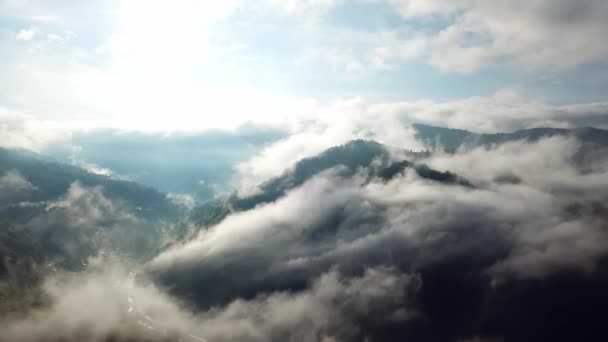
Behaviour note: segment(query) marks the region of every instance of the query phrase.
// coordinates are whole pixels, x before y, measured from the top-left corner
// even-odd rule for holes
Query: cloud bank
[[[281,340],[314,341],[339,341],[361,335],[360,322],[365,321],[372,325],[383,320],[406,321],[416,314],[408,303],[421,287],[418,275],[407,275],[390,268],[369,269],[360,277],[346,278],[334,271],[324,274],[312,282],[309,289],[295,294],[280,292],[246,301],[238,299],[224,307],[196,313],[189,310],[177,300],[148,282],[136,281],[135,274],[108,260],[93,258],[88,271],[77,274],[57,274],[47,279],[44,288],[48,296],[48,306],[36,311],[24,319],[14,319],[0,323],[3,341],[57,341],[61,340],[116,341],[166,341],[170,340],[189,341],[277,341]],[[83,302],[88,307],[82,311]]]
[[[588,290],[598,303],[578,304],[573,310],[583,313],[603,305],[593,284],[603,284],[608,242],[605,200],[608,196],[608,161],[604,156],[590,164],[575,162],[580,144],[572,138],[555,137],[535,142],[513,142],[490,148],[479,148],[450,155],[436,154],[423,161],[436,169],[455,172],[469,181],[473,186],[449,185],[424,179],[409,171],[387,182],[365,182],[364,173],[345,179],[338,169],[322,173],[277,201],[229,216],[217,225],[202,231],[195,240],[164,252],[147,265],[147,270],[174,294],[186,298],[204,308],[228,305],[235,296],[250,300],[261,294],[308,289],[309,281],[336,268],[349,277],[360,275],[366,268],[395,267],[405,274],[419,274],[421,281],[420,295],[414,297],[416,318],[406,324],[385,324],[398,336],[408,336],[414,340],[472,339],[479,336],[509,340],[535,340],[529,331],[514,328],[511,315],[524,315],[538,324],[539,333],[544,339],[559,333],[550,329],[559,315],[568,314],[566,304],[553,313],[540,309],[525,313],[526,307],[508,303],[513,296],[538,297],[541,302],[552,302],[554,293],[570,290],[563,303],[569,303],[579,291]],[[574,319],[561,329],[569,335],[585,328],[583,319]],[[370,327],[366,332],[379,340],[388,337]],[[589,327],[594,334],[599,327],[594,320]]]

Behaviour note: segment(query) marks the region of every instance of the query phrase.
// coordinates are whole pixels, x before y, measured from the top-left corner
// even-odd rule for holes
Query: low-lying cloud
[[[511,305],[493,306],[512,295],[518,285],[526,295],[536,293],[538,284],[575,291],[588,286],[585,279],[596,279],[608,254],[607,209],[603,203],[608,194],[606,159],[595,160],[592,167],[577,162],[576,155],[580,148],[579,142],[570,138],[555,137],[537,142],[514,142],[496,147],[475,149],[451,155],[436,154],[423,161],[437,169],[455,172],[469,181],[472,186],[449,185],[424,179],[409,171],[388,182],[365,182],[363,177],[343,178],[338,169],[322,173],[277,201],[229,216],[217,225],[201,232],[197,239],[161,254],[146,267],[176,295],[185,296],[202,307],[227,305],[233,297],[254,298],[261,293],[303,290],[309,280],[335,268],[351,276],[362,273],[365,268],[392,266],[403,272],[421,274],[422,291],[430,291],[418,308],[421,314],[416,324],[442,327],[450,338],[473,338],[484,332],[490,337],[529,339],[525,332],[517,332],[504,320],[510,310],[521,310]],[[458,316],[439,313],[431,296],[454,295],[451,291],[472,297],[461,302],[454,298],[444,304],[446,309],[467,312],[459,326],[452,326],[442,320],[445,314],[456,322]],[[448,289],[438,282],[455,281],[455,289]],[[475,327],[471,321],[499,320],[485,324]],[[483,311],[477,306],[479,301],[488,303]],[[579,321],[575,320],[571,327],[578,327]]]
[[[608,107],[606,103],[595,103],[568,105],[550,105],[541,100],[526,97],[514,90],[505,89],[487,97],[472,97],[458,100],[441,102],[428,100],[404,102],[372,103],[359,99],[339,102],[326,106],[311,106],[283,124],[288,133],[285,138],[269,143],[260,151],[248,160],[237,164],[235,182],[240,190],[246,193],[251,191],[261,182],[278,175],[284,170],[293,166],[298,160],[315,155],[330,147],[342,144],[354,139],[363,139],[374,140],[387,145],[415,151],[425,150],[425,146],[417,140],[415,131],[411,126],[412,122],[437,126],[468,130],[479,133],[511,132],[516,130],[543,127],[571,128],[589,126],[600,128],[608,128],[608,122],[606,114]]]
[[[410,303],[422,285],[419,276],[403,274],[392,268],[367,269],[360,277],[347,278],[334,271],[328,272],[311,282],[309,288],[298,293],[278,292],[248,300],[236,300],[225,306],[205,311],[193,312],[177,300],[150,283],[136,280],[134,273],[106,258],[92,258],[88,271],[76,274],[57,274],[48,278],[44,285],[49,304],[22,319],[13,319],[0,323],[2,331],[1,341],[58,341],[63,340],[112,341],[165,341],[169,340],[190,341],[283,341],[287,340],[308,341],[339,341],[362,335],[360,323],[364,322],[373,325],[383,321],[404,322],[417,315]]]
[[[8,170],[4,175],[0,176],[0,200],[4,201],[9,198],[20,195],[30,193],[38,189],[30,182],[16,169]]]

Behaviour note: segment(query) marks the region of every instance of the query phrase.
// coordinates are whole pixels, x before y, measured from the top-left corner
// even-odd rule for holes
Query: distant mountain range
[[[435,181],[452,184],[470,185],[468,181],[452,173],[448,170],[442,171],[432,169],[423,164],[417,164],[417,160],[428,156],[433,151],[440,149],[447,152],[455,152],[459,149],[469,149],[479,147],[490,147],[517,141],[535,142],[541,139],[553,137],[572,137],[582,143],[581,154],[608,149],[608,131],[594,128],[559,129],[555,128],[539,128],[520,130],[510,133],[481,134],[468,131],[420,124],[413,124],[417,137],[424,145],[428,151],[418,152],[386,146],[374,141],[354,140],[343,145],[330,148],[316,156],[303,159],[281,175],[271,179],[260,185],[260,191],[253,195],[241,197],[234,195],[227,201],[219,200],[208,202],[194,209],[190,218],[200,226],[208,226],[218,222],[233,210],[240,211],[251,209],[257,205],[274,201],[284,195],[287,190],[297,187],[318,173],[337,166],[343,166],[342,174],[351,175],[363,168],[367,169],[370,179],[375,177],[385,181],[409,168],[415,171],[420,177]],[[391,149],[394,155],[402,155],[409,159],[397,160],[391,157]],[[375,160],[376,165],[369,168]]]
[[[11,150],[0,147],[0,175],[5,175],[13,170],[31,185],[30,191],[15,191],[12,197],[6,194],[0,197],[0,216],[10,215],[10,211],[15,209],[14,205],[20,202],[37,202],[53,200],[65,194],[73,182],[78,181],[85,187],[92,187],[99,186],[103,187],[105,196],[113,200],[119,200],[133,208],[138,208],[138,211],[150,218],[173,218],[180,214],[180,208],[170,201],[165,194],[149,186],[144,186],[134,182],[121,180],[89,172],[81,168],[71,165],[57,162],[50,158],[28,150]]]
[[[596,128],[586,127],[569,129],[553,128],[536,128],[519,130],[511,133],[503,133],[483,134],[470,132],[465,130],[439,127],[421,124],[413,124],[418,139],[431,151],[441,148],[449,152],[453,152],[460,148],[464,149],[478,147],[482,146],[486,147],[503,144],[508,142],[521,141],[535,142],[541,139],[558,136],[563,137],[572,137],[578,139],[581,143],[595,147],[604,147],[608,146],[608,131]]]

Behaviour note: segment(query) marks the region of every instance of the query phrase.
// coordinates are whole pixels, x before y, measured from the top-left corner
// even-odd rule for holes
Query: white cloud
[[[4,107],[0,106],[0,146],[10,148],[20,147],[35,150],[39,150],[51,142],[63,140],[69,138],[69,131],[64,127],[35,117],[18,111],[10,110]]]
[[[7,196],[18,194],[22,194],[36,190],[38,189],[31,183],[17,170],[13,169],[8,171],[2,176],[0,176],[0,198]]]
[[[405,125],[399,113],[377,110],[375,106],[360,99],[340,101],[327,106],[314,106],[307,108],[301,116],[294,116],[287,126],[290,133],[288,137],[269,146],[249,161],[238,166],[238,170],[243,177],[239,179],[241,190],[246,192],[262,181],[277,175],[300,159],[314,155],[330,147],[342,144],[354,139],[367,139],[374,140],[394,146],[400,146],[415,149],[422,148],[415,139],[413,130],[409,126]]]
[[[374,109],[380,112],[389,113],[396,113],[412,122],[419,122],[444,127],[465,129],[483,133],[505,132],[534,127],[562,127],[569,128],[588,125],[600,128],[608,128],[608,122],[605,115],[605,103],[594,103],[575,105],[551,105],[542,100],[528,97],[513,89],[503,89],[488,97],[476,96],[451,101],[441,102],[426,100],[407,102],[398,102],[375,105]]]
[[[502,197],[494,203],[498,212],[519,222],[507,231],[513,242],[514,248],[510,256],[491,267],[490,274],[501,276],[514,273],[524,277],[542,277],[553,270],[565,267],[578,267],[592,272],[598,259],[605,254],[608,236],[601,227],[606,224],[601,217],[593,213],[594,202],[600,201],[608,195],[608,161],[605,155],[597,155],[598,161],[591,163],[591,172],[581,172],[580,168],[590,167],[572,162],[580,146],[574,139],[569,139],[554,137],[534,143],[513,142],[493,149],[480,148],[454,155],[439,155],[431,158],[428,163],[433,167],[452,170],[479,185],[486,186],[505,174],[517,176],[518,184],[504,185],[494,185],[492,189]],[[577,208],[577,213],[570,216],[566,214],[569,207]],[[496,200],[485,199],[483,203],[492,203]]]
[[[0,66],[4,79],[0,84],[0,93],[5,94],[11,109],[29,113],[28,130],[40,126],[36,134],[19,135],[14,125],[0,123],[3,135],[0,141],[3,145],[37,148],[53,130],[52,126],[89,127],[110,127],[147,131],[198,130],[206,128],[233,128],[249,120],[280,125],[309,110],[329,118],[317,128],[328,134],[308,134],[319,141],[306,146],[291,148],[294,158],[309,155],[325,147],[351,138],[362,137],[385,139],[381,125],[371,124],[370,134],[364,134],[365,121],[357,111],[368,111],[370,120],[399,117],[428,123],[487,132],[534,126],[560,126],[587,125],[606,128],[604,103],[554,106],[507,91],[488,97],[473,97],[444,102],[422,100],[371,105],[362,100],[367,109],[336,109],[341,101],[330,102],[323,108],[303,108],[299,100],[284,96],[282,85],[271,91],[258,87],[259,71],[245,72],[240,64],[229,57],[243,53],[242,45],[247,43],[247,53],[255,54],[256,42],[233,37],[217,28],[242,10],[256,17],[255,7],[282,6],[295,12],[310,7],[331,9],[342,5],[337,1],[301,2],[259,2],[245,4],[238,1],[219,4],[193,1],[181,1],[168,5],[161,2],[130,1],[122,3],[117,10],[103,12],[118,13],[111,27],[100,26],[104,33],[90,44],[98,43],[98,54],[88,48],[76,46],[81,39],[71,39],[51,33],[45,35],[45,40],[61,43],[35,53],[25,50],[15,52],[13,61]],[[322,34],[332,48],[316,49],[316,40],[310,43],[310,59],[332,63],[337,69],[353,73],[350,79],[366,80],[372,69],[391,70],[396,60],[414,58],[428,53],[431,47],[429,37],[415,35],[406,41],[396,32],[371,33],[365,30],[331,29],[324,24],[310,28],[313,32],[309,38]],[[485,7],[474,2],[423,2],[401,1],[395,3],[407,18],[434,16],[450,19],[461,16],[465,5]],[[467,53],[441,58],[446,63],[468,63]],[[388,129],[388,140],[395,140],[394,119],[382,122]],[[461,39],[455,30],[445,30],[445,40]],[[510,17],[512,10],[490,12],[488,20],[501,13]],[[219,64],[235,71],[229,75],[219,71]],[[361,53],[361,46],[371,47],[370,54]],[[332,120],[336,127],[322,128]],[[357,123],[345,123],[351,115]],[[556,48],[563,44],[544,44]],[[302,28],[296,23],[295,33]],[[549,58],[554,62],[565,58]],[[263,56],[248,56],[262,60]],[[41,11],[34,14],[55,12]],[[304,118],[315,117],[312,113]]]
[[[57,222],[63,222],[64,225],[72,229],[84,229],[95,230],[91,227],[101,226],[110,222],[116,221],[123,225],[137,220],[132,214],[122,207],[122,203],[116,203],[109,199],[105,196],[101,187],[93,187],[89,188],[84,186],[78,181],[71,184],[65,194],[60,198],[56,200],[48,202],[46,208],[47,214],[41,217],[37,217],[28,224],[48,225]]]
[[[167,195],[167,199],[173,203],[177,205],[185,206],[186,208],[191,209],[195,207],[196,201],[194,197],[190,194],[186,194],[168,193]]]
[[[277,248],[295,237],[303,235],[305,230],[310,229],[321,222],[337,207],[349,200],[355,201],[356,194],[347,188],[342,191],[338,190],[332,180],[324,178],[319,178],[309,183],[306,187],[296,190],[284,199],[272,204],[250,211],[232,215],[213,228],[201,232],[196,240],[163,253],[151,262],[151,267],[163,269],[174,264],[210,264],[241,249],[258,248],[271,245]],[[315,216],[302,217],[301,212],[315,212]],[[323,201],[311,201],[307,199],[323,197]]]
[[[370,320],[405,321],[415,316],[416,312],[411,306],[411,301],[422,285],[419,275],[408,275],[389,268],[366,269],[362,277],[346,278],[334,271],[326,273],[317,278],[310,288],[299,293],[293,294],[278,292],[249,301],[238,300],[221,309],[212,311],[204,315],[209,318],[202,325],[206,338],[215,341],[259,341],[286,340],[317,341],[343,341],[353,337],[360,332],[362,320]]]
[[[388,145],[413,150],[424,149],[415,138],[410,123],[422,123],[444,127],[465,129],[481,133],[507,132],[534,127],[558,127],[569,128],[581,126],[592,126],[600,128],[608,128],[608,120],[606,114],[608,104],[600,103],[560,106],[550,105],[540,100],[525,97],[518,92],[510,89],[504,89],[488,97],[471,97],[453,101],[439,102],[424,100],[406,102],[370,103],[361,99],[339,101],[325,106],[311,105],[292,112],[294,117],[286,123],[286,128],[290,134],[285,138],[268,146],[257,155],[237,167],[240,177],[237,182],[244,193],[252,191],[262,181],[279,174],[299,160],[316,154],[330,147],[342,144],[354,139],[364,139],[375,140]]]
[[[90,260],[89,271],[73,274],[55,274],[45,281],[44,288],[50,300],[49,305],[33,312],[26,317],[16,317],[0,322],[4,338],[17,341],[36,341],[50,339],[66,339],[98,341],[109,339],[159,341],[172,340],[195,341],[239,341],[254,342],[286,340],[314,341],[321,337],[323,341],[344,340],[356,334],[360,328],[358,324],[361,319],[388,319],[394,321],[405,321],[415,314],[410,303],[420,288],[421,282],[418,275],[408,275],[389,268],[368,269],[361,277],[345,278],[337,272],[329,272],[314,280],[310,287],[298,293],[277,292],[250,300],[237,300],[227,305],[196,313],[188,311],[176,300],[152,284],[143,284],[135,279],[135,274],[107,260],[96,258]],[[86,302],[86,310],[81,309]]]
[[[29,41],[33,39],[35,35],[39,34],[39,29],[36,27],[32,26],[31,28],[25,29],[20,30],[17,34],[16,37],[17,40],[25,41]]]
[[[189,331],[192,327],[188,313],[180,309],[172,299],[153,286],[141,286],[134,283],[133,274],[129,274],[123,267],[107,267],[95,264],[101,261],[91,260],[91,270],[78,274],[56,274],[48,278],[44,285],[44,289],[52,301],[49,307],[34,312],[28,317],[21,319],[16,318],[2,322],[3,336],[11,340],[36,341],[47,339],[63,339],[67,337],[86,340],[104,340],[112,336],[127,339],[138,339],[155,340],[160,336],[165,337],[173,331]],[[87,310],[83,310],[83,303],[86,303]],[[171,329],[168,333],[165,329]]]
[[[207,281],[214,282],[218,265],[235,270],[247,270],[238,284],[274,284],[293,274],[304,277],[321,272],[332,266],[346,267],[389,260],[419,265],[443,258],[450,253],[476,254],[479,248],[494,250],[496,254],[491,264],[481,269],[499,280],[505,277],[539,278],[564,268],[592,271],[602,257],[608,254],[603,201],[608,195],[608,154],[597,154],[592,162],[572,162],[581,149],[578,142],[572,139],[554,137],[534,143],[514,142],[490,149],[481,148],[452,155],[439,154],[422,161],[437,170],[449,170],[468,180],[473,187],[456,186],[424,179],[410,169],[389,182],[364,182],[365,177],[342,178],[336,170],[322,173],[277,200],[240,213],[233,213],[215,226],[201,232],[197,239],[160,254],[149,266],[152,271],[198,274]],[[506,174],[517,182],[504,181]]]
[[[608,7],[605,1],[597,0],[585,0],[576,2],[547,0],[537,1],[487,1],[467,0],[447,1],[387,0],[405,18],[427,18],[448,22],[444,28],[434,34],[416,36],[391,46],[393,58],[421,58],[442,70],[470,73],[491,65],[504,64],[519,66],[530,69],[566,69],[593,62],[604,62],[608,60],[608,47],[602,44],[589,44],[589,42],[601,40],[608,28],[605,18],[608,14]],[[412,51],[412,44],[418,46],[413,53],[402,54],[403,50]]]

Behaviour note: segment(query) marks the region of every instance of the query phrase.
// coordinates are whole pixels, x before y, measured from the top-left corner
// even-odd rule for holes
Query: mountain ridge
[[[608,146],[608,130],[591,127],[561,128],[541,127],[516,130],[508,133],[477,133],[466,130],[442,127],[417,123],[411,124],[416,132],[416,137],[422,141],[429,150],[433,151],[441,147],[449,152],[453,152],[462,147],[464,148],[487,147],[522,140],[530,142],[535,142],[541,139],[557,136],[566,137],[574,137],[584,144],[591,144],[597,147],[603,147]]]

